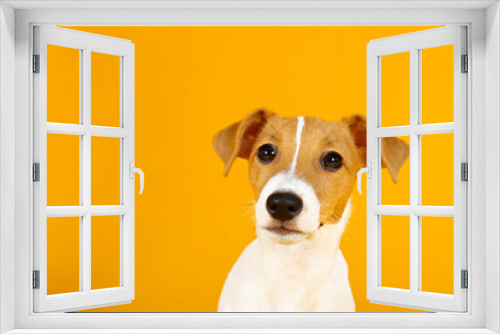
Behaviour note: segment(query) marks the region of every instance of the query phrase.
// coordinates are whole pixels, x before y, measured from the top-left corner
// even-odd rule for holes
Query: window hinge
[[[468,73],[468,55],[462,54],[461,57],[461,73]]]
[[[40,271],[38,270],[34,270],[32,276],[33,283],[32,284],[33,289],[40,289]]]
[[[40,73],[40,55],[38,54],[34,54],[33,57],[33,73]]]
[[[467,289],[468,287],[468,271],[466,270],[461,270],[461,288],[463,289]]]
[[[466,163],[461,163],[461,181],[468,181],[468,164]]]
[[[39,182],[40,180],[40,164],[38,163],[34,163],[33,166],[33,171],[32,169],[33,174],[33,178],[32,178],[34,182]]]

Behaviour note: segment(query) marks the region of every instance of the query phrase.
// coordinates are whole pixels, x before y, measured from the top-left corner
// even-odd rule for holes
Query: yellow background
[[[214,312],[226,276],[244,248],[255,238],[252,208],[253,197],[247,179],[247,164],[240,158],[234,165],[228,177],[223,178],[223,165],[212,148],[212,139],[215,133],[258,107],[265,107],[283,116],[314,116],[333,121],[355,113],[366,114],[366,46],[369,40],[427,29],[427,27],[73,27],[73,29],[132,40],[136,48],[136,163],[146,174],[145,192],[139,197],[136,184],[136,297],[131,304],[92,310],[112,312]],[[78,291],[78,218],[49,218],[48,223],[48,293]],[[449,218],[425,218],[422,223],[423,290],[452,294],[453,219]],[[78,51],[50,46],[48,60],[48,122],[78,123]],[[366,298],[366,197],[352,190],[353,213],[340,246],[349,265],[349,277],[358,312],[396,312],[413,310],[372,304]],[[449,46],[423,51],[423,122],[453,121],[453,75],[450,58],[453,48]],[[48,205],[79,205],[78,161],[78,137],[64,135],[48,135]],[[431,205],[453,205],[453,181],[449,174],[453,157],[451,134],[422,139],[423,183],[423,203]],[[118,217],[92,217],[92,288],[119,286],[119,258]],[[382,285],[409,288],[409,236],[408,217],[382,217]],[[118,126],[119,71],[117,57],[92,53],[92,125]],[[404,54],[384,57],[382,71],[382,120],[384,126],[407,125],[409,106],[409,58]],[[94,138],[92,142],[92,204],[119,204],[119,144],[113,139]],[[383,171],[382,204],[408,204],[409,198],[409,162],[402,167],[398,186],[391,183],[387,171]]]

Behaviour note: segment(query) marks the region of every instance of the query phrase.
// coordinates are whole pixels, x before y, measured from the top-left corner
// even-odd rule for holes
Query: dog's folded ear
[[[398,180],[398,173],[400,169],[409,156],[409,145],[400,139],[393,137],[391,138],[382,138],[381,144],[382,146],[381,150],[382,156],[382,168],[386,168],[388,169],[392,179],[396,184]]]
[[[387,168],[393,181],[397,183],[398,177],[398,173],[400,169],[409,156],[409,146],[403,140],[396,138],[382,138],[381,144],[382,164],[382,168]],[[359,154],[363,164],[366,165],[366,150],[367,146],[366,141],[366,119],[363,115],[355,114],[343,120],[348,126],[355,143],[358,149]]]
[[[268,120],[275,114],[264,109],[259,109],[252,112],[239,122],[233,124],[218,132],[214,138],[214,147],[216,152],[225,164],[225,169],[224,176],[227,175],[236,157],[248,159],[255,141]]]

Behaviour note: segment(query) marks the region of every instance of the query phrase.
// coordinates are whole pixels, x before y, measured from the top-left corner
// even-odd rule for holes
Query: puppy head
[[[283,118],[269,111],[260,109],[250,113],[241,121],[233,124],[217,133],[214,139],[215,150],[225,164],[225,175],[227,175],[235,159],[239,157],[249,160],[249,177],[256,201],[257,232],[259,236],[269,238],[276,243],[291,244],[300,242],[314,235],[323,225],[338,223],[343,214],[356,180],[357,171],[366,165],[366,119],[359,115],[354,115],[336,122],[328,122],[318,118],[307,117]],[[383,138],[382,143],[382,168],[388,168],[394,182],[397,182],[397,173],[408,157],[409,149],[407,144],[396,138]]]

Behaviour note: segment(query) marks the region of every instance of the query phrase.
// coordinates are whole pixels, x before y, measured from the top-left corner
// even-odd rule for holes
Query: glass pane
[[[91,92],[92,96],[91,105],[91,125],[104,126],[120,127],[120,91],[121,87],[120,82],[120,57],[118,56],[92,52],[91,61],[91,73],[92,77],[91,86]]]
[[[454,217],[421,217],[421,258],[422,278],[421,291],[449,294],[453,294],[454,250]]]
[[[404,289],[410,289],[410,216],[381,216],[381,286]]]
[[[121,175],[120,168],[120,146],[121,138],[95,137],[91,137],[91,163],[92,167],[91,176],[91,201],[92,205],[120,205],[121,201],[120,194]]]
[[[410,52],[381,56],[381,127],[400,126],[410,125]]]
[[[120,242],[120,216],[92,216],[91,221],[92,222],[91,229],[91,290],[100,289],[120,286],[120,251],[121,247]]]
[[[47,45],[47,122],[78,124],[80,123],[80,50],[51,45]]]
[[[436,135],[427,135],[421,136],[421,171],[422,179],[421,183],[422,193],[422,205],[441,206],[454,206],[454,134],[438,134]]]
[[[47,134],[47,206],[76,206],[80,205],[80,196],[79,192],[80,186],[80,179],[79,175],[80,165],[80,136],[75,135]]]
[[[454,47],[451,45],[421,50],[421,107],[422,111],[421,120],[421,124],[433,123],[450,122],[454,122],[454,75],[453,68],[454,64],[453,57]]]
[[[80,272],[80,217],[51,217],[47,219],[47,294],[51,295],[56,294],[74,292],[80,291],[80,282],[79,278]]]
[[[402,136],[404,137],[390,138],[382,138],[381,140],[386,142],[382,146],[382,150],[381,173],[381,205],[410,205],[410,170],[409,155],[403,163],[399,171],[394,168],[402,158],[404,153],[398,145],[394,145],[394,140],[399,139],[408,145],[408,150],[406,154],[409,154],[410,136]],[[393,176],[392,176],[387,166],[392,166]],[[394,174],[397,178],[397,183],[393,178]]]

